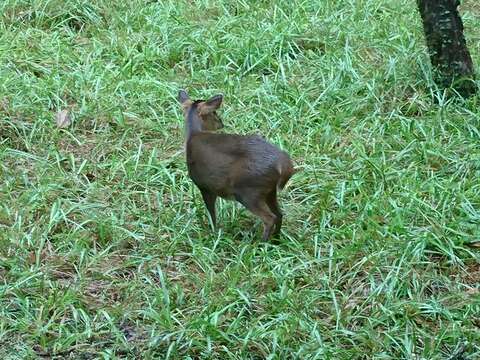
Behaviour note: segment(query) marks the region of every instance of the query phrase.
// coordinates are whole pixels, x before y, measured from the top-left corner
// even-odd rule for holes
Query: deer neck
[[[186,136],[186,141],[188,142],[192,136],[193,135],[197,133],[202,131],[201,126],[200,120],[197,113],[197,108],[198,104],[197,103],[193,103],[188,112],[186,120],[186,130],[185,128]]]

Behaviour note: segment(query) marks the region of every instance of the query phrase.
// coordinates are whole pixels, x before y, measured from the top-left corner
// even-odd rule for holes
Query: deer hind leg
[[[281,228],[282,224],[283,215],[279,207],[278,201],[277,198],[277,191],[276,186],[271,192],[267,194],[266,199],[267,205],[268,205],[270,209],[276,217],[275,229],[274,230],[273,235],[276,236],[280,233]]]
[[[240,202],[244,206],[251,212],[259,217],[263,221],[264,227],[263,235],[262,237],[264,241],[268,240],[272,233],[277,222],[277,217],[272,211],[266,201],[266,196],[259,191],[255,189],[249,188],[242,188],[235,192],[235,196],[236,200]]]

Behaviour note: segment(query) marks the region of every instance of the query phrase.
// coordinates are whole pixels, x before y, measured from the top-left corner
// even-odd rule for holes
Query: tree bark
[[[463,32],[463,24],[460,16],[458,12],[459,0],[417,0],[417,4],[421,15],[427,46],[429,50],[432,65],[434,69],[434,79],[438,87],[442,89],[451,87],[455,90],[463,97],[468,97],[476,93],[477,89],[472,59],[467,47]]]

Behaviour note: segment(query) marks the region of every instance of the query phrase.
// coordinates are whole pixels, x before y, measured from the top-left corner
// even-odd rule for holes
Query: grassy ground
[[[413,0],[232,1],[3,0],[0,4],[0,353],[2,359],[67,358],[103,358],[334,359],[449,359],[478,359],[480,355],[480,113],[478,96],[465,103],[433,105],[429,88],[432,82],[419,19]],[[218,203],[221,228],[212,234],[200,196],[187,176],[183,150],[183,120],[175,97],[180,86],[188,89],[192,97],[203,98],[223,91],[226,97],[222,113],[227,132],[260,133],[289,151],[301,170],[280,197],[286,217],[280,245],[260,243],[261,223],[231,201]],[[480,7],[471,0],[462,2],[462,11],[470,50],[480,74]],[[66,129],[55,127],[55,112],[68,108],[73,122]]]

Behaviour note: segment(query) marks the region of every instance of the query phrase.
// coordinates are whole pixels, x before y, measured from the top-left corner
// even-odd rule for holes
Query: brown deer
[[[180,90],[178,98],[183,108],[185,119],[186,153],[188,172],[190,177],[199,189],[207,208],[214,226],[216,226],[215,202],[218,196],[227,199],[235,199],[263,221],[264,225],[263,239],[267,240],[270,236],[279,234],[282,223],[282,214],[277,201],[277,189],[281,190],[296,171],[288,154],[266,141],[261,136],[251,135],[246,136],[231,134],[215,133],[211,131],[223,128],[223,124],[216,112],[223,100],[223,95],[217,95],[207,100],[198,100],[192,101],[184,90]]]

